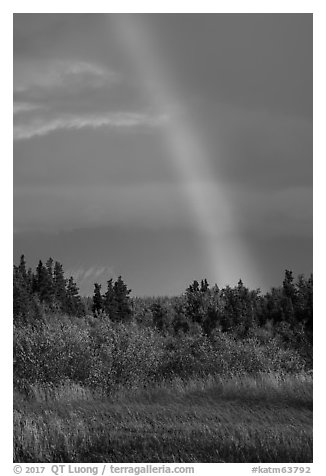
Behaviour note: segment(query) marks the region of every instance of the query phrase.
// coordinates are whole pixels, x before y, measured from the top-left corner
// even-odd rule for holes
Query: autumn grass
[[[147,387],[118,388],[109,395],[69,382],[56,386],[30,386],[27,396],[15,392],[14,405],[14,461],[19,462],[251,462],[274,462],[295,463],[312,461],[312,376],[306,373],[283,375],[273,373],[254,375],[184,379],[176,378]]]

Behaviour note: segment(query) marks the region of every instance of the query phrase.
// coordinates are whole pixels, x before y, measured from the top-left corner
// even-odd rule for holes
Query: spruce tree
[[[40,260],[36,269],[35,290],[39,297],[40,301],[50,304],[51,302],[52,284],[52,280],[48,273],[47,268],[43,264],[41,260]]]
[[[14,324],[19,326],[24,325],[34,325],[41,317],[41,313],[37,301],[33,295],[30,283],[31,278],[29,275],[31,270],[26,274],[26,265],[23,255],[19,266],[14,266],[13,285],[13,314]]]
[[[80,317],[84,315],[85,313],[84,307],[81,301],[81,299],[79,295],[79,290],[75,282],[74,281],[73,277],[70,277],[68,281],[66,293],[66,312],[70,315]]]
[[[113,320],[125,321],[130,319],[132,314],[131,309],[129,294],[130,294],[131,290],[127,288],[121,276],[119,276],[117,281],[114,284],[114,292],[115,310],[114,308],[115,313],[112,317]]]
[[[23,255],[21,255],[20,259],[20,263],[18,267],[18,270],[22,278],[25,280],[27,279],[27,275],[26,266],[25,256]]]
[[[34,276],[33,272],[31,268],[28,268],[26,279],[27,287],[30,294],[32,294],[33,282]]]
[[[93,303],[92,310],[94,315],[96,315],[103,310],[103,298],[101,294],[101,285],[95,282],[94,287]]]
[[[110,317],[113,321],[117,316],[117,305],[115,297],[115,294],[112,277],[107,283],[107,290],[103,298],[103,306],[104,310],[108,317]]]
[[[63,266],[57,261],[56,261],[54,266],[53,275],[54,297],[57,303],[63,311],[65,310],[66,306],[66,298],[67,300],[66,291],[66,280],[64,276]]]
[[[48,300],[49,304],[53,305],[55,298],[55,290],[53,272],[53,259],[50,257],[47,261],[45,265],[47,271],[48,291]]]

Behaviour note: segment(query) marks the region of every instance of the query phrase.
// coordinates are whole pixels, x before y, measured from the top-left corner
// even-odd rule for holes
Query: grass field
[[[262,375],[225,378],[196,379],[185,382],[179,379],[146,389],[121,389],[107,397],[70,383],[54,388],[31,387],[28,397],[15,392],[14,401],[14,462],[242,462],[270,462],[305,463],[312,462],[312,377],[306,374],[279,376],[275,374],[260,374]]]

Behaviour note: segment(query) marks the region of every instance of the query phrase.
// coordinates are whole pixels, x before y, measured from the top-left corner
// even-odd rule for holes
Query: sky
[[[14,183],[14,262],[23,253],[31,267],[51,256],[62,263],[68,275],[74,276],[82,294],[92,294],[94,281],[102,283],[121,275],[135,295],[171,295],[181,293],[195,279],[207,278],[211,284],[234,285],[241,278],[248,287],[266,289],[281,284],[285,269],[292,269],[295,274],[312,272],[312,176],[313,172],[312,121],[312,14],[273,14],[14,14],[14,98],[13,161]]]

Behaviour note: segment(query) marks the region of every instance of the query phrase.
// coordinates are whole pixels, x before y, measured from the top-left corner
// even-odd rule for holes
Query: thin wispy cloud
[[[23,113],[25,113],[37,110],[45,108],[44,107],[44,106],[40,104],[24,102],[14,102],[13,107],[13,114],[15,115]]]
[[[111,71],[103,66],[84,61],[68,60],[53,60],[51,61],[34,61],[29,63],[23,62],[14,65],[14,93],[23,93],[33,89],[43,90],[47,91],[56,88],[63,88],[80,87],[84,86],[89,87],[99,87],[117,82],[119,75],[115,72]]]
[[[107,88],[121,81],[121,75],[104,65],[83,60],[51,59],[53,60],[39,60],[25,61],[21,60],[14,65],[14,128],[13,137],[15,141],[19,141],[47,135],[56,131],[107,128],[155,127],[165,122],[166,118],[141,111],[142,108],[134,110],[134,106],[123,105],[123,112],[112,105],[103,110],[103,103],[94,104],[91,111],[85,107],[85,103],[81,104],[80,99],[92,94],[101,94],[104,98],[107,94]],[[44,109],[45,113],[40,113],[39,109]]]
[[[39,118],[23,123],[14,125],[14,131],[13,136],[15,141],[31,139],[36,136],[43,136],[58,130],[79,130],[87,128],[95,129],[108,127],[111,128],[117,128],[152,127],[156,127],[164,124],[168,118],[164,115],[160,116],[155,116],[143,113],[125,112],[114,113],[110,112],[105,114],[83,115],[68,115],[49,119]]]

